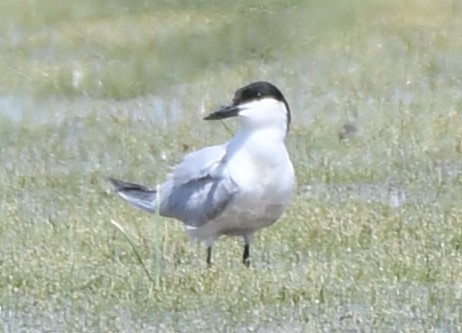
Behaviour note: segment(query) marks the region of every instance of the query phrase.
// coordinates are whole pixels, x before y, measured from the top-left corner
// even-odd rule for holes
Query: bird
[[[244,241],[242,260],[245,266],[250,267],[250,245],[257,230],[270,226],[278,220],[289,204],[296,184],[294,168],[285,145],[285,141],[291,122],[291,112],[287,101],[279,89],[269,82],[257,81],[246,85],[236,90],[232,103],[218,108],[202,119],[209,121],[237,118],[239,128],[233,137],[226,143],[207,147],[187,154],[179,164],[173,167],[164,183],[157,187],[149,187],[112,178],[108,178],[115,192],[123,199],[132,205],[150,213],[158,212],[162,216],[172,218],[183,222],[187,234],[192,238],[205,242],[207,251],[206,263],[210,266],[212,262],[212,246],[221,235],[242,237]]]

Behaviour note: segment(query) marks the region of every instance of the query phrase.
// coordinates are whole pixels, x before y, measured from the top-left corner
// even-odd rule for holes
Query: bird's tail
[[[123,199],[132,205],[138,208],[146,211],[152,213],[156,212],[157,205],[156,200],[157,192],[155,189],[149,188],[144,186],[115,179],[109,177],[108,180],[112,185],[116,193]]]

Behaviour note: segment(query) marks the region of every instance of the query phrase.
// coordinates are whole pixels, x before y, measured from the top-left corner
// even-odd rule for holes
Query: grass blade
[[[136,246],[133,241],[125,230],[120,224],[115,221],[111,219],[110,223],[113,225],[123,234],[125,238],[131,246],[133,251],[135,254],[139,262],[143,268],[147,276],[152,283],[154,281],[149,271],[144,263],[140,254]]]

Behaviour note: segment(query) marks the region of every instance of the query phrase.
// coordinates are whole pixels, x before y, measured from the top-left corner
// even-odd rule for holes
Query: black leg
[[[244,265],[247,267],[251,266],[250,265],[250,246],[249,244],[245,244],[244,246],[243,261]]]
[[[211,260],[212,248],[213,247],[209,246],[207,248],[207,257],[206,261],[208,266],[211,266]]]

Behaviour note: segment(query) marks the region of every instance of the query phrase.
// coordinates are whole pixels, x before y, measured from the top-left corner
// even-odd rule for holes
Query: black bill
[[[208,115],[208,116],[204,117],[204,120],[216,120],[228,118],[237,116],[239,111],[239,110],[238,106],[232,105],[228,105],[230,106],[223,106],[217,110]]]

